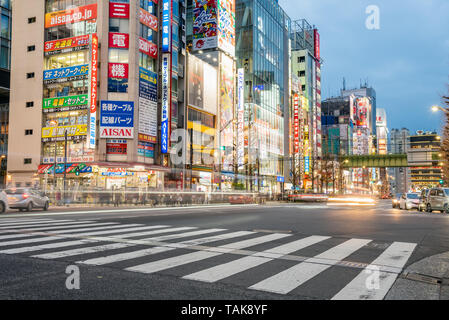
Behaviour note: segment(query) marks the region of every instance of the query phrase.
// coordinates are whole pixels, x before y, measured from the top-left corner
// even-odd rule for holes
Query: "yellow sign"
[[[42,128],[42,138],[51,138],[64,137],[66,130],[68,136],[82,136],[87,135],[87,125],[74,125],[72,126],[48,127]]]

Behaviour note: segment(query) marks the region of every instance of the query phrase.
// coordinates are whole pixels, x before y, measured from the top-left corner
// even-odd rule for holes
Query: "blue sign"
[[[165,53],[171,52],[171,17],[172,13],[171,6],[171,0],[163,0],[162,5],[163,9],[162,16],[162,51]]]
[[[171,89],[170,86],[170,54],[164,54],[162,60],[162,98],[161,121],[161,153],[166,154],[168,153],[169,143],[169,114]]]
[[[100,108],[100,127],[109,127],[130,128],[134,127],[134,102],[122,101],[101,101]]]
[[[305,158],[305,173],[309,173],[310,171],[310,158],[311,157],[307,156]]]
[[[285,182],[285,178],[282,176],[278,176],[277,178],[277,182],[281,182],[281,183]]]
[[[46,70],[44,71],[43,80],[46,81],[52,80],[69,78],[78,77],[83,77],[88,75],[89,71],[89,65],[87,64],[85,65],[76,66],[70,67],[50,70]]]

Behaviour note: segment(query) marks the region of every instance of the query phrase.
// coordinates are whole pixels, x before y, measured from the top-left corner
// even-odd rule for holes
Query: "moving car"
[[[434,188],[430,190],[427,198],[427,202],[426,206],[427,212],[431,212],[439,210],[442,213],[448,213],[449,215],[449,189],[447,188]]]
[[[0,192],[0,213],[5,213],[8,209],[8,199],[6,194],[2,189]]]
[[[429,189],[424,189],[426,190],[422,190],[419,198],[418,211],[421,212],[426,211],[427,205],[427,200],[429,192]]]
[[[399,205],[400,199],[402,195],[401,193],[397,193],[396,195],[392,197],[392,208],[399,208]]]
[[[421,196],[417,193],[404,193],[401,197],[399,205],[399,209],[403,209],[407,210],[414,209],[418,209],[419,201],[419,196]]]
[[[41,208],[45,211],[47,211],[49,207],[49,198],[43,193],[38,190],[33,189],[29,188],[12,188],[5,190],[8,200],[8,204],[11,209],[18,209],[21,211],[25,210],[29,212],[33,210],[33,208]]]

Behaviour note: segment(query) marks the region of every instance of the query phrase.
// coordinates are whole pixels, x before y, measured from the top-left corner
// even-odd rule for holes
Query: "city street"
[[[284,299],[449,299],[449,215],[392,209],[391,202],[384,200],[373,206],[331,206],[326,204],[290,203],[269,203],[265,205],[217,205],[179,208],[91,209],[77,209],[38,211],[27,213],[12,212],[0,215],[0,299],[223,299]],[[68,266],[79,266],[79,290],[69,290],[66,286]]]

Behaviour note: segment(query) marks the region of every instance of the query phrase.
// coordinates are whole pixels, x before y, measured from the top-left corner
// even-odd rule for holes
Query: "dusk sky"
[[[345,76],[347,88],[359,87],[361,80],[374,87],[377,93],[377,107],[387,109],[388,125],[389,129],[406,127],[413,131],[421,129],[427,130],[440,129],[442,122],[442,114],[431,113],[430,106],[434,104],[442,105],[441,95],[448,93],[449,73],[449,0],[347,0],[343,1],[329,0],[278,0],[293,21],[304,17],[310,24],[318,26],[321,36],[321,55],[324,60],[322,71],[322,99],[339,94]],[[377,5],[380,10],[380,30],[369,30],[364,26],[368,16],[365,12],[368,5]]]

